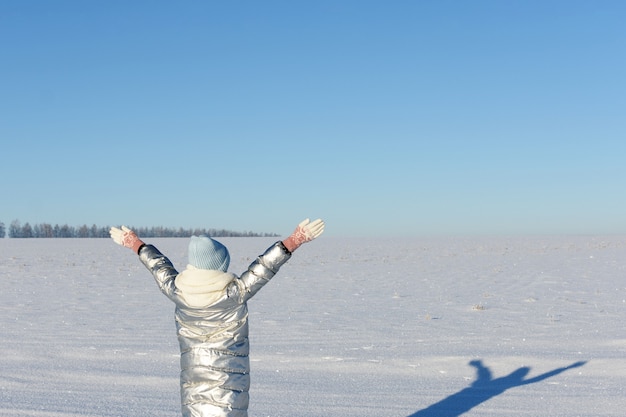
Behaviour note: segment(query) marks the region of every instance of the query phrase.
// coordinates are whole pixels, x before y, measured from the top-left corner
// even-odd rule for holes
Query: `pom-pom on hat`
[[[226,272],[229,266],[230,260],[230,256],[227,248],[219,242],[205,235],[199,236],[192,236],[189,244],[188,253],[188,260],[191,265],[199,269],[212,270],[219,270]]]

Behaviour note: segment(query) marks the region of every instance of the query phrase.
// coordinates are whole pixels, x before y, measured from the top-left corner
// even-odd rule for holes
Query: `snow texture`
[[[252,379],[250,417],[313,417],[594,416],[623,416],[626,409],[626,236],[413,238],[409,239],[352,239],[323,237],[299,249],[277,276],[250,301]],[[179,416],[178,355],[172,304],[158,290],[152,278],[133,253],[106,239],[1,239],[0,244],[0,417]],[[224,238],[232,256],[230,272],[239,273],[276,239],[268,238]],[[181,269],[185,266],[188,239],[152,239],[153,243]]]

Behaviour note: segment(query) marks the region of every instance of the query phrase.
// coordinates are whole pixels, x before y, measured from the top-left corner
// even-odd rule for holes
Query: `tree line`
[[[110,226],[101,227],[96,225],[89,226],[85,225],[78,226],[62,225],[57,224],[53,225],[46,223],[32,225],[26,221],[23,225],[19,220],[13,220],[7,229],[4,223],[0,221],[0,238],[4,238],[8,235],[9,238],[106,238],[110,237],[109,232]],[[189,237],[193,235],[197,236],[202,234],[213,237],[274,237],[279,235],[272,233],[239,232],[223,229],[184,228],[152,227],[136,227],[128,226],[143,238],[172,237]]]

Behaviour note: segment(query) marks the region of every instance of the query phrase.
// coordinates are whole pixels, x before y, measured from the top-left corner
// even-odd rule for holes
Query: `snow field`
[[[250,417],[344,417],[524,416],[622,416],[626,405],[624,382],[626,375],[626,238],[622,236],[493,237],[373,239],[321,238],[301,248],[268,285],[250,301],[252,382]],[[0,239],[0,417],[179,416],[178,375],[178,347],[174,331],[173,306],[158,290],[154,281],[132,253],[107,239]],[[271,238],[223,238],[231,253],[231,271],[238,273],[275,240]],[[181,270],[186,264],[187,239],[145,239],[160,248]]]

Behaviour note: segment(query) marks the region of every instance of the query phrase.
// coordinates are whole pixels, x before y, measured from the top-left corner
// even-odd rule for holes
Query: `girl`
[[[111,227],[110,236],[118,244],[131,249],[152,274],[161,291],[176,304],[175,317],[181,356],[181,369],[180,380],[182,417],[247,417],[250,377],[247,301],[261,289],[277,272],[299,246],[316,238],[323,232],[325,224],[321,219],[311,222],[307,219],[300,223],[289,237],[272,245],[249,266],[240,276],[227,272],[231,256],[226,247],[219,242],[207,236],[192,236],[189,244],[187,268],[179,273],[167,257],[155,247],[140,240],[134,232],[125,226],[121,228]]]

